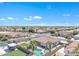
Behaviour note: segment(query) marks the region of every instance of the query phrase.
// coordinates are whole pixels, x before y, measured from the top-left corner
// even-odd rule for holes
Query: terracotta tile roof
[[[0,34],[9,35],[13,36],[20,35],[24,35],[26,33],[18,32],[0,32]]]
[[[49,41],[53,43],[57,42],[61,40],[60,38],[54,37],[44,36],[42,37],[41,37],[33,39],[34,40],[35,40],[42,43],[47,43]]]
[[[73,42],[66,47],[65,50],[66,51],[73,51],[77,45],[78,43],[79,45],[79,42],[77,41],[75,41]]]

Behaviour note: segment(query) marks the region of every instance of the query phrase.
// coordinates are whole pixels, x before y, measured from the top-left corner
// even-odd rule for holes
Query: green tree
[[[55,31],[53,30],[48,32],[52,33],[50,34],[55,34]]]
[[[8,39],[8,35],[0,35],[0,40],[3,41],[7,41]]]
[[[33,41],[30,41],[30,46],[32,50],[33,52],[36,46],[37,46],[37,42],[35,40],[31,40]]]
[[[25,32],[26,28],[24,27],[22,27],[22,31]]]
[[[2,36],[4,35],[0,34],[0,39],[4,37]]]
[[[49,41],[46,43],[49,50],[50,53],[51,51],[52,45],[51,47],[52,43],[52,42]]]
[[[28,32],[32,33],[36,32],[32,29],[29,29]]]
[[[77,31],[73,31],[73,35],[77,35],[79,33]]]
[[[8,39],[9,38],[2,36],[4,37],[0,40],[3,41],[7,41]]]
[[[79,52],[79,44],[75,47],[74,52]]]
[[[14,30],[12,31],[16,31],[17,30],[16,27],[11,28]]]

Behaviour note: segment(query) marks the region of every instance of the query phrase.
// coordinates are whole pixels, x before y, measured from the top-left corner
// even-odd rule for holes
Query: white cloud
[[[38,19],[36,20],[40,19],[39,20],[43,18],[40,16],[30,16],[26,18],[24,18],[24,20],[29,21],[35,20]]]
[[[7,21],[16,19],[12,17],[8,17],[6,18],[2,17],[1,19],[0,17],[0,20]]]
[[[7,20],[4,18],[0,18],[0,20]]]
[[[61,16],[72,16],[69,14],[64,14]]]
[[[32,16],[27,17],[29,18],[24,18],[24,20],[28,21],[32,21]]]
[[[11,17],[7,17],[8,20],[13,20],[15,18]]]
[[[24,20],[29,21],[33,20],[29,18],[24,18]]]
[[[33,19],[42,19],[42,17],[40,16],[33,16]]]

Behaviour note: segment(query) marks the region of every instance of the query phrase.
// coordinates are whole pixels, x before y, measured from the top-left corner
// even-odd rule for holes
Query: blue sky
[[[71,2],[73,3],[69,2],[0,2],[0,26],[32,26],[30,25],[35,26],[50,26],[48,25],[53,26],[61,26],[65,25],[63,26],[68,26],[73,25],[71,26],[79,25],[79,3],[77,2]]]

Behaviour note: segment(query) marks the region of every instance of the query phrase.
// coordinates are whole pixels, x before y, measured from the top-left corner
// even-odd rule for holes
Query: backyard
[[[43,49],[43,48],[36,45],[34,47],[33,43],[31,46],[31,44],[23,43],[21,44],[20,45],[20,46],[25,48],[34,53],[33,54],[33,55],[40,56],[41,56],[47,52],[49,52],[47,50]],[[31,41],[34,42],[36,41]]]
[[[26,54],[19,50],[15,50],[15,51],[10,52],[2,56],[25,56]]]

